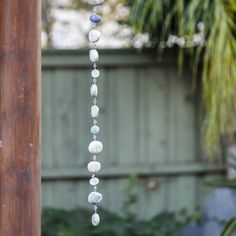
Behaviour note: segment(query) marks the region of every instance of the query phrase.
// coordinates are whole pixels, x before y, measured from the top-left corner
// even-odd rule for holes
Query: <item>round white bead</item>
[[[91,49],[89,53],[89,57],[91,62],[97,62],[99,58],[99,55],[97,50],[95,49]]]
[[[92,225],[95,226],[99,225],[100,221],[100,216],[96,213],[94,213],[91,218]]]
[[[89,41],[93,43],[97,43],[95,42],[99,41],[100,37],[101,37],[101,33],[97,30],[93,29],[95,30],[91,30],[89,33]]]
[[[92,97],[96,97],[98,94],[98,88],[96,84],[93,84],[90,89],[90,93]]]
[[[93,154],[97,154],[101,152],[103,150],[103,146],[102,142],[98,141],[93,141],[89,144],[88,148],[89,152]]]
[[[100,71],[97,69],[93,69],[95,70],[92,70],[91,74],[93,78],[98,78],[100,75]]]
[[[91,133],[95,135],[99,133],[100,129],[99,126],[95,125],[94,124],[91,128]]]
[[[101,202],[103,197],[102,198],[102,194],[98,192],[91,192],[88,196],[88,202],[91,204],[95,205]]]
[[[95,186],[99,184],[99,179],[96,177],[92,177],[90,180],[90,185]]]
[[[94,6],[103,4],[104,2],[104,0],[88,0],[88,3]]]
[[[97,118],[99,114],[99,107],[97,105],[93,105],[91,108],[91,117],[93,118]]]
[[[100,171],[101,167],[101,163],[96,161],[93,161],[89,162],[87,167],[89,172],[91,173],[95,173]]]

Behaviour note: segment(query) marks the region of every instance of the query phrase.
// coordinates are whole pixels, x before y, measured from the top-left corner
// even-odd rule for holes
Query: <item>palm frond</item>
[[[222,233],[221,232],[221,236],[232,236],[236,229],[236,219],[234,218],[230,220],[226,225]]]
[[[232,126],[235,114],[236,96],[235,90],[236,86],[236,43],[235,38],[236,26],[234,22],[234,18],[236,13],[236,5],[234,0],[188,0],[190,1],[178,0],[174,1],[170,0],[148,0],[144,1],[138,0],[130,0],[131,12],[131,24],[135,26],[140,32],[148,32],[152,40],[158,45],[161,41],[166,40],[170,34],[175,33],[182,37],[185,35],[192,37],[199,22],[203,22],[205,27],[204,29],[207,42],[206,47],[193,48],[191,52],[193,57],[193,71],[195,75],[201,74],[202,80],[202,100],[204,108],[204,121],[202,127],[203,139],[203,145],[206,152],[212,155],[219,152],[219,148],[220,138],[223,133],[232,132]],[[199,64],[203,65],[200,71]]]

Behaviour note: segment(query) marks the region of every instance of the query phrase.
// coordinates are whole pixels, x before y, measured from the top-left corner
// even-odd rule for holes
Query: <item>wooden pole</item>
[[[0,236],[40,236],[40,131],[40,39],[39,27],[40,25],[40,0],[0,0]]]

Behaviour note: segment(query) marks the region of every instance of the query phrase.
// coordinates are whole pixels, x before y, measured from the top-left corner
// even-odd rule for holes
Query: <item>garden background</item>
[[[231,16],[235,9],[234,1],[221,2],[193,0],[188,2],[182,1],[133,1],[108,1],[99,10],[104,19],[100,29],[103,35],[101,43],[99,66],[102,70],[98,83],[100,88],[98,102],[102,111],[99,121],[104,150],[101,160],[103,167],[98,176],[102,179],[98,189],[104,196],[101,225],[95,229],[91,228],[87,196],[91,189],[88,182],[89,176],[86,167],[90,157],[87,148],[91,136],[89,132],[92,121],[89,118],[91,100],[89,94],[91,64],[88,57],[87,35],[89,31],[89,8],[85,1],[74,1],[44,0],[42,10],[43,27],[42,32],[42,44],[43,48],[42,65],[43,130],[42,135],[42,178],[43,236],[104,235],[151,235],[219,236],[225,223],[236,216],[236,194],[234,190],[225,186],[235,187],[235,153],[233,133],[235,100],[233,90],[235,82],[235,25]],[[216,14],[221,9],[227,19]],[[212,34],[219,35],[212,40]]]

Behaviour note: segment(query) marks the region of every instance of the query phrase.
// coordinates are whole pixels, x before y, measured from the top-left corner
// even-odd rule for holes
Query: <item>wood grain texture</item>
[[[40,0],[1,0],[0,3],[0,105],[0,236],[40,236],[40,105],[40,43],[39,39],[40,11]]]

